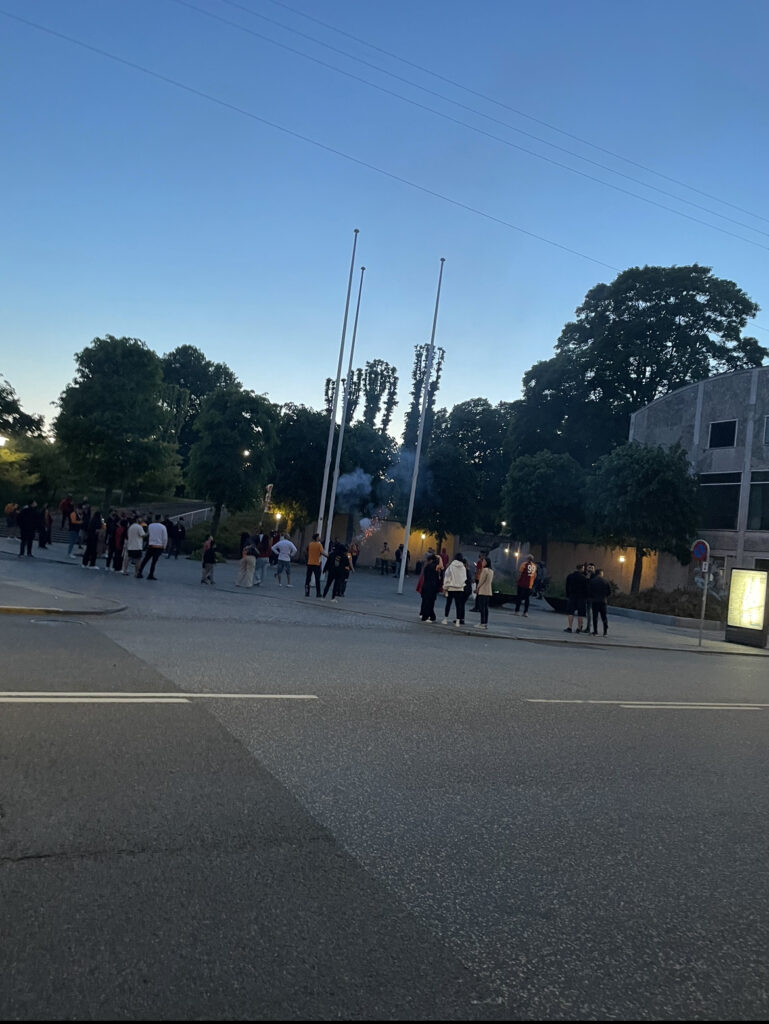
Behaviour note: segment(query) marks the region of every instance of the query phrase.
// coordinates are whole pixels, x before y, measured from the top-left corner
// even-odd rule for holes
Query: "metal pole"
[[[405,575],[408,558],[408,548],[418,475],[418,471],[425,423],[434,354],[434,346],[443,270],[445,258],[441,258],[432,329],[426,369],[414,466],[406,524],[402,559],[397,594],[403,594]]]
[[[329,427],[329,431],[322,489],[317,528],[317,533],[322,534],[324,514],[334,436],[334,432],[345,341],[356,249],[359,229],[354,229],[354,240],[352,252],[343,322],[336,380]]]
[[[703,590],[699,630],[698,647],[702,646],[704,622],[706,610],[706,603],[710,570],[710,546],[706,541],[706,555],[703,561]],[[705,566],[708,569],[705,571]]]
[[[349,402],[353,361],[361,300],[364,273],[366,268],[362,266],[352,335],[348,369],[344,392],[341,421],[337,446],[331,493],[324,548],[326,552],[330,552],[330,543],[333,524],[337,486],[339,478],[341,455]]]

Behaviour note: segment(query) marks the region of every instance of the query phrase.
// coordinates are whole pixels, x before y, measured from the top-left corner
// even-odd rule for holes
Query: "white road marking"
[[[615,706],[627,709],[699,710],[745,710],[756,711],[769,708],[769,703],[712,702],[654,701],[606,700],[578,699],[540,699],[525,699],[529,703]]]
[[[143,697],[96,697],[82,696],[74,697],[70,696],[62,697],[36,696],[31,697],[9,696],[0,695],[0,703],[18,703],[22,704],[37,703],[52,703],[56,704],[71,703],[114,703],[118,704],[141,703],[168,704],[189,704],[192,703],[183,697],[170,698],[166,697],[155,698]]]
[[[263,700],[317,700],[318,696],[309,694],[248,694],[226,693],[195,693],[179,691],[165,692],[76,691],[0,691],[0,700],[14,700],[18,699],[33,700],[50,699],[54,700],[77,699],[94,699],[131,700],[150,699],[159,701],[163,700],[181,702],[187,702],[200,699]]]

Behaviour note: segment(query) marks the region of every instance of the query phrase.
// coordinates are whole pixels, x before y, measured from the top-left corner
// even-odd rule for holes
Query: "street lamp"
[[[506,528],[507,524],[507,522],[505,521],[501,521],[501,526],[504,528]]]
[[[276,512],[275,514],[275,518],[277,522],[278,521],[282,518],[282,514],[280,512]]]
[[[242,455],[246,458],[248,458],[250,456],[251,452],[250,450],[243,450]]]
[[[619,560],[620,563],[624,563],[625,561],[626,560],[624,555],[620,555],[618,560]]]

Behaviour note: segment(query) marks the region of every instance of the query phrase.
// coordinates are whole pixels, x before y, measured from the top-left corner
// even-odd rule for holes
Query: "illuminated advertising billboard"
[[[767,634],[767,583],[769,574],[762,570],[736,568],[731,571],[728,602],[726,637],[727,641],[761,647],[766,646]]]

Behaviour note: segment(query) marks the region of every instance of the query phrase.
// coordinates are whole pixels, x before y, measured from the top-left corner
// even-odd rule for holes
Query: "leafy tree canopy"
[[[741,334],[759,307],[732,281],[715,277],[710,268],[697,265],[686,266],[629,268],[609,284],[598,284],[587,294],[573,321],[565,325],[557,343],[555,357],[534,365],[523,378],[524,400],[515,406],[511,435],[515,454],[531,453],[535,448],[569,452],[586,466],[627,437],[630,414],[657,398],[684,385],[718,373],[761,364],[769,353],[755,338]]]
[[[503,508],[508,531],[519,538],[531,540],[540,544],[543,560],[547,561],[547,546],[550,539],[572,535],[581,527],[584,521],[583,497],[585,484],[584,469],[569,455],[542,451],[530,456],[521,456],[513,461],[508,471],[503,492]]]
[[[184,466],[188,464],[190,450],[196,439],[194,425],[204,399],[216,389],[240,384],[233,372],[226,364],[209,361],[199,348],[186,344],[178,347],[162,357],[163,391],[163,403],[168,412],[178,444],[179,452]]]
[[[643,558],[652,551],[670,552],[685,563],[696,530],[698,513],[698,485],[691,472],[686,453],[679,446],[669,449],[632,442],[617,448],[599,460],[588,498],[590,519],[597,538],[613,547],[632,547],[637,550],[631,592],[639,592]]]
[[[215,505],[213,529],[217,526],[223,504],[233,511],[244,510],[258,499],[273,470],[272,453],[275,445],[277,408],[265,398],[234,384],[215,391],[204,400],[196,424],[198,439],[191,448],[188,475],[190,485],[195,492],[212,500]]]
[[[136,487],[139,481],[173,459],[172,449],[165,439],[167,415],[160,403],[162,372],[160,358],[139,339],[108,336],[93,339],[92,344],[75,356],[77,367],[75,378],[65,389],[59,401],[59,413],[54,424],[56,435],[73,470],[105,488],[107,502],[114,488],[126,490]]]
[[[273,499],[282,506],[290,501],[297,509],[296,516],[308,521],[317,515],[322,484],[329,427],[328,417],[323,413],[300,405],[288,404],[282,407],[277,426],[277,441],[274,451],[274,484]]]
[[[15,437],[27,435],[38,436],[43,432],[43,418],[25,413],[22,409],[15,391],[9,382],[0,375],[0,435]]]

